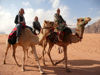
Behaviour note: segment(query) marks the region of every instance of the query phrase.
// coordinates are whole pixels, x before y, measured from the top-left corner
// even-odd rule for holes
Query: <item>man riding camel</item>
[[[54,16],[54,21],[57,26],[57,29],[59,37],[58,36],[59,41],[62,41],[62,39],[60,39],[61,32],[63,31],[66,25],[67,25],[65,20],[64,20],[60,14],[60,9],[58,7],[57,11]],[[62,34],[62,36],[63,36],[63,35]]]

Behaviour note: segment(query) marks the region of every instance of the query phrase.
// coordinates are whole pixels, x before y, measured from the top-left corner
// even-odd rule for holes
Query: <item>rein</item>
[[[52,29],[54,27],[43,27],[45,28],[41,28],[44,29]]]
[[[44,27],[41,29],[56,29],[56,25],[55,27]]]

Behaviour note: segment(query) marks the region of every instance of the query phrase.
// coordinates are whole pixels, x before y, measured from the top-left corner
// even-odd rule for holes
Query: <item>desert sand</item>
[[[43,65],[42,60],[40,60],[40,63],[43,69],[46,74],[47,75],[100,75],[100,34],[84,34],[83,40],[82,41],[78,43],[74,43],[69,45],[67,51],[68,49],[68,65],[71,70],[71,72],[69,73],[66,72],[64,68],[64,64],[63,62],[59,64],[56,66],[52,66],[52,65],[46,53],[45,57],[46,61],[46,66]],[[6,41],[8,36],[6,35],[0,34],[0,75],[40,75],[36,62],[35,62],[33,54],[31,53],[31,49],[29,49],[29,54],[30,58],[27,59],[25,64],[26,64],[25,68],[25,72],[23,72],[21,71],[21,67],[19,67],[16,65],[14,60],[12,56],[12,49],[11,49],[8,51],[7,60],[6,59],[7,63],[5,66],[3,63],[5,53],[6,45]],[[59,54],[57,48],[58,50],[58,46],[55,45],[52,50],[51,53],[51,55],[54,61],[55,61],[59,60],[63,58],[63,53],[61,54]],[[21,66],[22,62],[23,52],[21,47],[18,47],[16,51],[16,54],[17,60]],[[40,56],[42,51],[42,47],[41,47],[37,45],[36,48],[38,55],[39,56]]]

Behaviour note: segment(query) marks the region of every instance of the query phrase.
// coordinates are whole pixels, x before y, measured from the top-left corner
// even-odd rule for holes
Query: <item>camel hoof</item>
[[[30,59],[31,57],[30,56],[26,57]]]
[[[5,60],[3,64],[6,64]]]
[[[52,63],[53,66],[56,66],[56,64]]]
[[[45,74],[45,72],[44,71],[40,71],[41,74]]]
[[[43,63],[44,66],[47,66],[45,65],[47,64]]]
[[[52,66],[56,66],[58,64],[56,63]]]
[[[70,73],[72,71],[68,68],[67,67],[66,72]]]
[[[23,72],[26,70],[23,68],[22,71]]]
[[[43,56],[39,57],[39,60],[43,59],[42,58],[42,57]]]
[[[21,65],[17,64],[18,67],[21,67]]]

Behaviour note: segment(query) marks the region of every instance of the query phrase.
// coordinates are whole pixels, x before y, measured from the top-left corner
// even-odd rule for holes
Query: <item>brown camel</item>
[[[13,57],[17,65],[20,66],[18,63],[16,59],[15,54],[16,53],[16,48],[17,48],[17,46],[22,46],[23,49],[23,52],[24,52],[24,56],[23,56],[22,71],[26,70],[24,69],[25,59],[26,59],[26,56],[28,52],[28,50],[30,46],[32,48],[32,52],[34,55],[35,56],[35,59],[37,61],[38,67],[39,67],[40,73],[44,73],[40,65],[39,60],[36,52],[36,48],[35,45],[39,44],[41,40],[41,38],[42,40],[46,38],[44,38],[45,36],[42,35],[42,34],[40,34],[38,36],[33,34],[29,28],[26,28],[22,30],[21,34],[19,39],[19,42],[13,45],[9,43],[7,40],[7,47],[6,47],[6,52],[5,51],[4,64],[6,64],[6,57],[9,49],[12,46],[12,49],[13,49]],[[41,36],[41,37],[38,37]],[[48,33],[47,33],[48,34]],[[42,38],[43,38],[43,39]]]
[[[57,38],[52,35],[54,34],[52,34],[48,35],[48,37],[44,40],[43,41],[43,50],[42,55],[43,59],[43,63],[45,66],[45,58],[44,60],[45,49],[47,45],[48,42],[49,46],[48,52],[47,52],[51,62],[53,65],[57,65],[59,63],[63,61],[65,61],[65,68],[67,72],[70,72],[70,69],[68,69],[67,62],[68,58],[67,60],[67,46],[72,43],[76,43],[82,40],[83,35],[85,26],[91,19],[91,18],[88,17],[84,18],[78,18],[77,21],[77,26],[75,34],[72,34],[69,29],[69,31],[65,31],[69,33],[66,34],[65,32],[65,35],[63,39],[65,41],[52,42],[55,40],[51,40],[53,39],[57,40],[55,38]],[[63,47],[64,54],[64,58],[61,60],[55,63],[53,61],[50,54],[51,50],[55,43],[57,45]],[[49,30],[49,28],[53,26],[54,23],[49,21],[45,21],[44,27],[49,27],[48,29],[43,32],[45,32]],[[54,38],[52,38],[50,39],[49,36],[51,37],[53,36]]]

